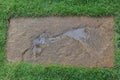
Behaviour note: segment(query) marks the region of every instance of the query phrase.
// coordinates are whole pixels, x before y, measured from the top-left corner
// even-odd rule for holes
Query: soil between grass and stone
[[[114,29],[113,31],[114,22],[113,17],[103,17],[99,18],[91,17],[77,17],[73,16],[75,17],[51,17],[31,18],[14,18],[10,20],[10,24],[8,32],[7,43],[7,49],[6,56],[8,61],[11,62],[22,62],[20,61],[27,62],[36,63],[48,65],[51,64],[72,65],[76,66],[95,67],[113,67],[114,65],[114,48],[113,43]]]

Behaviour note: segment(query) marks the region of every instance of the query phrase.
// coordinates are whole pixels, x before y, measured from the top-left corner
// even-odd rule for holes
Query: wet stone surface
[[[22,62],[20,61],[29,62],[43,64],[48,65],[52,64],[71,65],[77,66],[94,67],[113,67],[114,65],[114,55],[113,36],[113,25],[114,25],[112,17],[104,18],[100,18],[80,17],[63,17],[65,18],[57,17],[47,17],[43,18],[37,18],[31,19],[33,18],[27,18],[11,19],[10,24],[10,26],[8,32],[7,51],[7,60],[10,62]]]
[[[41,47],[49,43],[50,42],[57,40],[55,39],[60,39],[66,36],[70,38],[74,38],[73,39],[82,43],[88,43],[85,41],[89,38],[87,37],[91,37],[87,35],[90,35],[86,32],[85,32],[87,28],[85,30],[85,26],[84,28],[79,27],[81,28],[75,29],[73,29],[64,33],[57,35],[56,35],[52,37],[51,38],[47,37],[47,33],[45,33],[45,32],[41,34],[41,35],[36,38],[35,38],[33,42],[34,46],[33,51],[35,59],[37,54],[41,54],[42,50],[42,48]]]

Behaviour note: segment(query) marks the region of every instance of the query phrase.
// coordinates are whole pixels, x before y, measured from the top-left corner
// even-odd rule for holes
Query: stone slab
[[[113,17],[103,17],[99,18],[91,17],[83,17],[85,16],[79,17],[74,16],[70,17],[50,17],[30,18],[14,18],[10,20],[10,25],[8,30],[7,45],[7,49],[6,56],[8,61],[11,62],[27,62],[43,64],[47,65],[54,64],[58,64],[71,66],[76,66],[95,67],[113,67],[114,65],[114,52],[113,39],[114,33],[113,29],[114,23]]]

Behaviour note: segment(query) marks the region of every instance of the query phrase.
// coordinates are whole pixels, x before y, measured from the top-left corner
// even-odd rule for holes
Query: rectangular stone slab
[[[51,17],[31,18],[14,18],[10,20],[10,25],[8,30],[7,45],[7,49],[6,56],[8,61],[11,62],[22,62],[20,61],[27,62],[36,63],[48,65],[53,64],[58,64],[72,66],[76,66],[95,67],[113,67],[114,65],[114,54],[113,37],[114,33],[113,29],[114,23],[113,17],[103,17],[99,18],[91,17],[79,17],[74,16],[70,17]]]

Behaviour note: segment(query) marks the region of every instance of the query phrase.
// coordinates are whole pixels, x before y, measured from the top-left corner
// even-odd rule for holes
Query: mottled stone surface
[[[18,18],[16,19],[14,18],[10,20],[10,24],[8,32],[7,49],[6,56],[8,61],[11,62],[22,62],[20,61],[29,62],[43,64],[47,65],[52,64],[71,65],[77,66],[94,67],[113,67],[114,65],[114,54],[113,37],[114,31],[113,33],[113,28],[114,22],[112,17],[93,18],[89,17],[44,17],[42,18]]]

